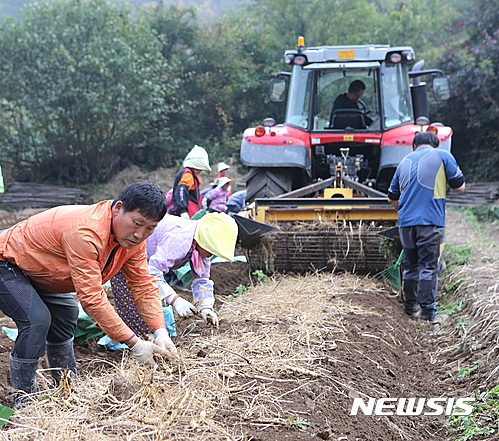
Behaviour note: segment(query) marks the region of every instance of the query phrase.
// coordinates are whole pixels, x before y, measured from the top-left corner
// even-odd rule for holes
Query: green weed
[[[453,434],[452,438],[456,441],[469,441],[475,437],[492,435],[496,432],[499,421],[499,385],[488,392],[484,392],[476,396],[476,400],[473,406],[473,411],[471,415],[465,416],[453,416],[448,419],[446,423],[447,432]],[[475,362],[470,369],[474,370],[478,370],[479,362]],[[469,375],[469,373],[463,373],[462,376]]]
[[[255,270],[252,274],[257,277],[257,280],[259,283],[265,281],[267,278],[267,276],[263,271],[259,270]]]
[[[469,366],[460,370],[457,375],[458,379],[464,380],[467,379],[478,371],[479,368],[485,364],[482,360],[478,360],[474,362]]]
[[[225,296],[224,299],[225,301],[230,302],[237,298],[242,296],[247,291],[247,287],[241,284],[236,288],[236,289],[234,294],[232,295]]]
[[[293,419],[289,418],[285,420],[288,425],[304,430],[306,430],[310,424],[308,421],[297,416],[296,419]]]
[[[461,266],[469,263],[470,259],[474,253],[474,249],[472,245],[455,246],[450,244],[445,244],[445,252],[444,257],[447,268],[447,272],[457,266]]]
[[[459,321],[456,325],[455,327],[458,332],[461,336],[465,334],[466,332],[466,328],[469,324],[469,318],[467,317],[461,317]]]
[[[497,259],[490,257],[483,257],[479,260],[482,262],[487,262],[492,263],[496,261]]]
[[[439,314],[442,314],[453,315],[461,311],[465,308],[466,304],[466,302],[449,302],[440,306],[439,306],[438,310]]]

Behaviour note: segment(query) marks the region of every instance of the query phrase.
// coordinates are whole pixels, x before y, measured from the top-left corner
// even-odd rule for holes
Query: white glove
[[[219,327],[219,320],[217,315],[213,309],[211,308],[204,308],[199,311],[203,319],[207,324],[211,323],[212,324],[217,328]]]
[[[145,341],[139,338],[133,347],[130,348],[133,354],[139,363],[154,366],[155,364],[153,357],[154,353],[166,354],[167,350],[151,342]]]
[[[181,297],[178,297],[173,304],[174,307],[177,313],[182,317],[186,318],[191,316],[195,314],[196,312],[196,308],[192,304]]]
[[[155,344],[160,347],[171,353],[175,357],[177,357],[178,353],[177,349],[171,339],[168,332],[165,328],[159,328],[154,332],[155,336]]]
[[[182,212],[180,215],[180,217],[186,219],[190,219],[188,212]]]

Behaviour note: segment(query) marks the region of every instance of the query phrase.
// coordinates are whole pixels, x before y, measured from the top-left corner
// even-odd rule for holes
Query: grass
[[[487,227],[483,224],[486,223],[499,224],[499,206],[493,205],[487,205],[485,206],[474,206],[465,208],[463,207],[451,208],[462,213],[467,223],[481,236],[488,237]]]
[[[457,377],[461,380],[466,380],[474,374],[478,372],[479,368],[485,364],[482,360],[477,360],[470,365],[465,368],[461,369],[458,373]]]
[[[451,244],[446,243],[444,257],[447,268],[446,267],[446,272],[450,272],[454,267],[464,265],[470,262],[470,260],[474,253],[474,247],[470,244],[460,246],[456,246]]]
[[[489,436],[497,432],[497,428],[499,423],[499,386],[496,386],[489,391],[475,395],[476,400],[472,414],[467,416],[454,416],[449,418],[446,423],[447,432],[452,435],[452,439],[456,441],[468,441],[480,436],[480,439],[491,439],[482,437]],[[464,369],[460,371],[462,377],[467,378],[480,367],[479,362],[475,362],[467,371]]]

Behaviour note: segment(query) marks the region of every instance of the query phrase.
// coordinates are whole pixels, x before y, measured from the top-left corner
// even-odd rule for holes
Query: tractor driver
[[[343,110],[352,109],[366,111],[365,105],[360,101],[366,89],[365,83],[360,80],[355,80],[349,84],[348,92],[340,95],[336,98],[333,105],[332,114],[339,110]],[[364,115],[365,120],[367,125],[372,124],[373,120],[366,115]],[[361,102],[364,108],[359,107],[359,102]]]

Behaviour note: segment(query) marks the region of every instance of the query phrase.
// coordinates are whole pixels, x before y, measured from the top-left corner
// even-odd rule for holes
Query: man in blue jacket
[[[446,190],[448,184],[452,190],[461,192],[465,191],[465,179],[455,159],[450,152],[437,149],[440,140],[434,133],[429,131],[416,134],[413,141],[413,151],[400,162],[391,183],[388,194],[388,200],[398,211],[399,234],[404,252],[403,256],[403,281],[402,296],[405,312],[414,318],[419,314],[419,321],[423,323],[437,324],[442,323],[449,317],[445,315],[436,315],[436,292],[440,266],[444,245]]]

